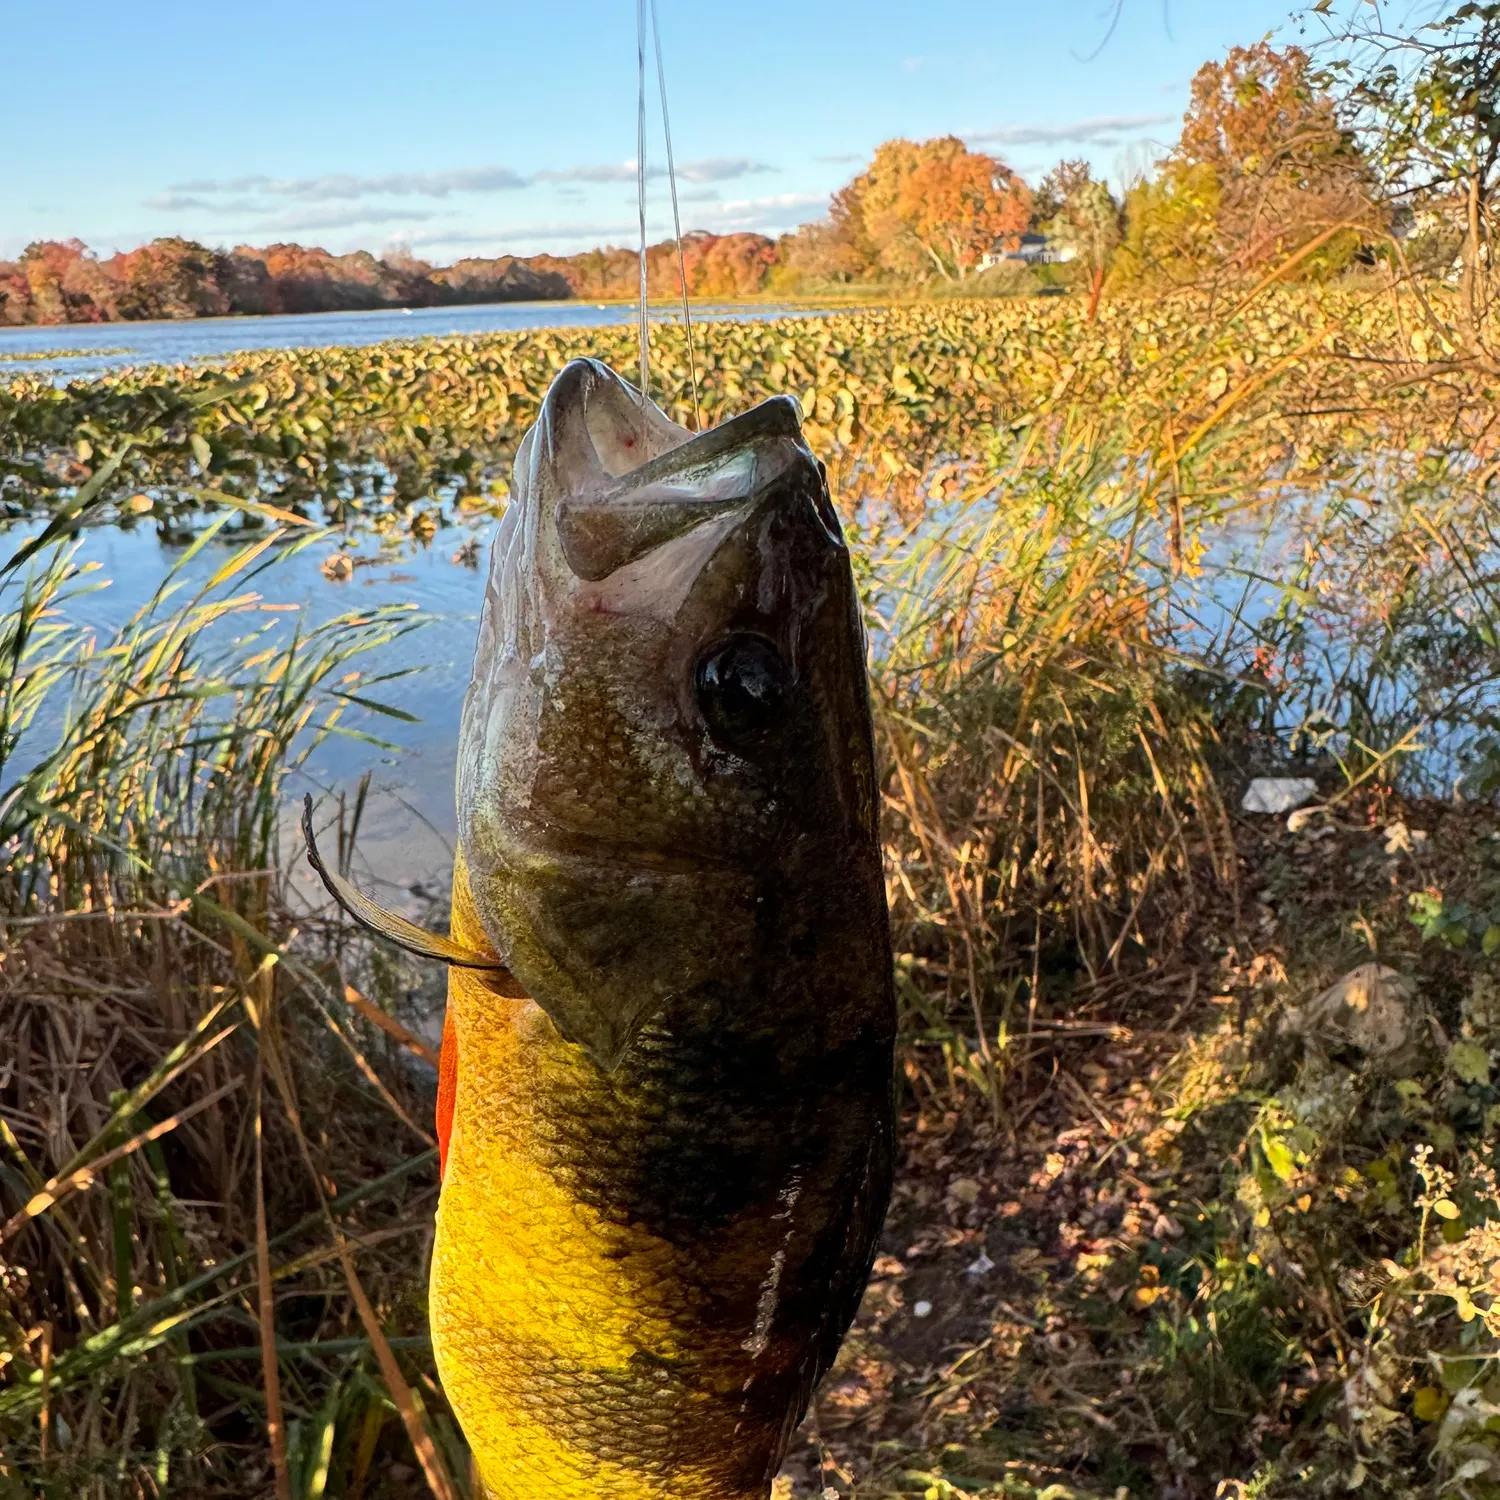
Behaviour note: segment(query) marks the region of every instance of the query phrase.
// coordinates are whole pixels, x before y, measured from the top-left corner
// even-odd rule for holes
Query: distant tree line
[[[1153,168],[1114,193],[1083,161],[1062,161],[1033,188],[1003,162],[954,138],[886,141],[866,168],[833,197],[827,217],[784,236],[689,234],[680,248],[667,241],[648,250],[648,286],[653,297],[677,296],[683,273],[691,296],[731,299],[763,293],[816,295],[861,287],[959,294],[1036,290],[1037,278],[1014,258],[1024,234],[1045,236],[1054,282],[1082,282],[1095,306],[1105,286],[1183,284],[1221,276],[1327,277],[1381,261],[1403,273],[1457,278],[1474,331],[1496,317],[1494,242],[1500,180],[1500,3],[1427,4],[1431,17],[1394,29],[1360,0],[1318,0],[1304,13],[1305,29],[1323,28],[1310,47],[1239,46],[1197,72],[1179,140]],[[223,251],[169,237],[102,260],[76,241],[32,243],[15,263],[0,263],[0,325],[355,309],[555,298],[631,299],[640,284],[636,251],[612,247],[570,256],[472,258],[438,268],[405,254],[338,256],[293,244]]]
[[[399,252],[379,258],[365,251],[335,256],[322,249],[285,244],[220,251],[183,238],[171,237],[107,258],[96,257],[78,240],[33,242],[15,262],[0,262],[0,325],[47,324],[437,306],[501,301],[631,297],[639,286],[636,252],[619,249],[597,250],[574,256],[470,258],[439,268]],[[775,242],[759,234],[686,235],[682,251],[693,296],[744,297],[761,289],[776,255]],[[671,242],[652,247],[648,259],[652,295],[673,295],[680,287],[677,246]]]

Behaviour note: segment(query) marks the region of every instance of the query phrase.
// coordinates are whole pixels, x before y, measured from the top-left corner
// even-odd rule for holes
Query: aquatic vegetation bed
[[[1492,696],[1500,671],[1495,629],[1493,414],[1480,376],[1424,366],[1389,302],[1348,292],[1267,292],[1244,307],[1109,307],[1093,328],[1065,303],[908,309],[734,330],[705,382],[713,415],[773,388],[798,389],[844,484],[871,628],[902,1028],[903,1168],[876,1281],[779,1488],[784,1495],[1040,1497],[1500,1494],[1492,1280],[1500,1029],[1492,993],[1500,929]],[[434,982],[304,905],[278,860],[282,778],[318,733],[375,733],[383,646],[408,618],[355,612],[300,640],[259,634],[258,573],[317,535],[302,519],[357,462],[405,473],[419,514],[438,480],[476,491],[575,342],[556,336],[248,356],[232,371],[128,374],[66,388],[14,381],[0,397],[13,499],[56,509],[55,524],[6,583],[0,822],[8,858],[0,996],[0,1496],[246,1496],[275,1490],[303,1497],[470,1494],[467,1458],[430,1370],[423,1298],[433,1192],[430,1047],[414,1033]],[[165,593],[110,640],[70,628],[66,533],[151,487],[201,527],[255,526],[200,598]],[[1311,774],[1327,809],[1288,828],[1234,812],[1247,773]],[[56,690],[76,701],[62,744],[42,766],[11,765],[17,735]],[[341,864],[357,857],[361,795],[319,812]],[[1327,987],[1372,958],[1401,976],[1361,993]],[[1433,740],[1455,744],[1433,801]],[[202,626],[243,616],[237,646]],[[465,398],[466,372],[485,359],[498,367]],[[626,363],[625,334],[592,350]]]
[[[1447,347],[1409,298],[1372,289],[1274,288],[1218,304],[1190,294],[1105,304],[1092,324],[1078,300],[926,303],[772,322],[700,325],[694,353],[703,422],[712,423],[773,392],[796,394],[805,410],[810,441],[831,465],[841,494],[914,499],[924,473],[939,456],[980,457],[987,439],[1035,419],[1039,408],[1077,402],[1112,427],[1127,413],[1151,426],[1171,416],[1190,455],[1205,424],[1236,451],[1242,473],[1318,472],[1338,456],[1376,448],[1493,443],[1483,378],[1445,362]],[[161,515],[216,504],[216,494],[322,506],[333,516],[402,508],[435,492],[504,495],[504,468],[551,380],[568,358],[590,353],[621,369],[635,364],[633,332],[615,327],[419,340],[353,348],[252,351],[213,367],[137,368],[61,385],[19,374],[0,386],[0,497],[11,515],[52,509],[92,482],[100,505],[146,496]],[[654,333],[653,394],[677,421],[694,422],[691,374],[682,330],[672,325]]]
[[[125,347],[90,347],[84,350],[61,348],[57,349],[13,350],[0,345],[0,365],[14,363],[52,361],[77,357],[81,352],[93,356],[117,355],[131,352]]]

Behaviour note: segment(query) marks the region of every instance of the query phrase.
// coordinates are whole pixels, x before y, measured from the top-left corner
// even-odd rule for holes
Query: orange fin
[[[440,1177],[445,1173],[456,1098],[458,1063],[458,1046],[453,1013],[451,1007],[445,1015],[440,1056],[438,1090],[436,1109],[436,1128],[440,1157]]]

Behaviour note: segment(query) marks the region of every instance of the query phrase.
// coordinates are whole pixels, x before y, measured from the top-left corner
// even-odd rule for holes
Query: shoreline
[[[279,319],[311,319],[385,314],[438,315],[492,308],[526,308],[557,307],[609,309],[637,307],[634,298],[552,298],[505,299],[483,302],[453,302],[420,307],[388,304],[297,312],[201,314],[190,318],[110,319],[0,324],[0,339],[43,329],[78,329],[180,327],[241,322],[258,324]],[[864,307],[895,301],[922,300],[898,297],[894,288],[882,287],[867,293],[830,294],[826,296],[755,294],[733,298],[689,298],[689,310],[771,306],[818,307],[833,303]],[[647,306],[669,315],[681,309],[681,298],[651,298]]]

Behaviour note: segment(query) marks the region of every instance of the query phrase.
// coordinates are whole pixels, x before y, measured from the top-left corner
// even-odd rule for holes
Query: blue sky
[[[567,0],[563,3],[264,0],[253,6],[74,0],[65,5],[8,7],[0,131],[11,144],[0,172],[0,257],[35,239],[79,236],[103,254],[171,233],[218,245],[294,240],[338,251],[403,244],[439,263],[466,254],[561,252],[634,240],[635,61],[633,0]],[[1202,61],[1275,30],[1291,41],[1290,0],[1127,0],[1109,36],[1110,0],[760,0],[754,5],[658,0],[686,227],[780,231],[815,217],[882,139],[953,133],[1004,158],[1034,182],[1060,155],[1083,155],[1114,176],[1175,137],[1192,74]],[[652,179],[650,225],[658,235],[669,228],[665,183]],[[648,164],[662,159],[655,114]]]

